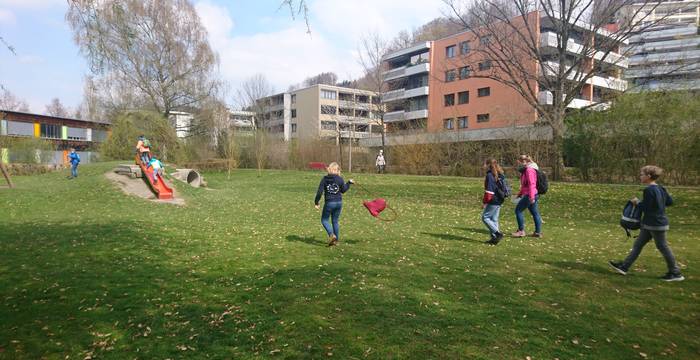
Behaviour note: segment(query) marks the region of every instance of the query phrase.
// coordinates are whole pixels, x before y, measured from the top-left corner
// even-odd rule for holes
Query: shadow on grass
[[[314,237],[307,236],[303,237],[296,235],[288,235],[287,237],[286,235],[286,240],[292,242],[302,242],[311,245],[323,247],[327,246],[327,242],[319,241]]]
[[[428,235],[444,240],[461,241],[465,241],[470,242],[482,244],[485,241],[481,241],[457,235],[450,234],[434,233],[423,232],[420,234]]]
[[[599,274],[609,275],[614,274],[608,270],[605,264],[590,264],[568,261],[538,261],[538,262],[566,270],[576,270]]]
[[[455,229],[463,231],[467,231],[471,232],[480,233],[488,235],[490,234],[488,230],[483,228],[476,228],[460,227],[456,227]]]

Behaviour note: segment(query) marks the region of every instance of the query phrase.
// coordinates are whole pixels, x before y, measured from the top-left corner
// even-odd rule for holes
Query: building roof
[[[64,117],[48,115],[39,114],[24,112],[8,110],[0,109],[0,113],[10,114],[14,114],[26,117],[28,116],[31,117],[48,119],[61,120],[75,121],[89,123],[94,123],[107,125],[111,125],[111,123],[107,121],[101,120],[89,120],[73,118]]]

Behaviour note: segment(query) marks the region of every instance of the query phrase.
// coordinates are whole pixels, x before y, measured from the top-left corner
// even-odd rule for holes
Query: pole
[[[351,126],[352,128],[349,141],[350,141],[349,150],[349,161],[348,172],[352,172],[352,142],[353,144],[355,125],[353,121],[351,124]]]

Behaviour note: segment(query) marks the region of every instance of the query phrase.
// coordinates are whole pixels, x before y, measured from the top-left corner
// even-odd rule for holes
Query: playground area
[[[489,237],[480,217],[483,178],[351,174],[366,192],[353,188],[344,195],[340,244],[329,248],[312,202],[322,171],[274,171],[234,170],[229,178],[225,172],[206,172],[208,188],[195,188],[164,175],[164,179],[184,203],[175,207],[127,194],[104,175],[125,161],[81,165],[78,178],[67,182],[65,172],[13,177],[14,189],[0,188],[0,319],[0,358],[114,358],[329,358],[346,359],[427,358],[514,359],[690,359],[699,357],[700,279],[700,188],[668,187],[676,204],[666,210],[672,223],[668,238],[687,280],[673,284],[658,280],[667,271],[659,253],[649,244],[628,276],[616,275],[606,263],[626,255],[632,244],[618,224],[621,208],[629,197],[641,194],[642,186],[552,183],[539,202],[544,222],[542,238],[505,238],[497,247],[483,244]],[[369,215],[362,201],[371,200],[368,194],[385,197],[397,214],[396,221],[380,221]],[[514,205],[507,202],[501,212],[501,226],[509,233],[515,230]]]

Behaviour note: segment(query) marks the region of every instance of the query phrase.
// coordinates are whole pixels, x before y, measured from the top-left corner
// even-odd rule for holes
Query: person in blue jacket
[[[640,254],[644,246],[653,238],[655,245],[666,261],[668,272],[661,279],[665,281],[680,281],[685,280],[666,240],[666,234],[669,229],[669,221],[665,213],[665,207],[673,205],[673,199],[663,186],[658,185],[656,181],[662,174],[663,170],[656,166],[648,165],[640,169],[640,181],[647,186],[644,190],[642,201],[635,197],[630,201],[638,206],[642,213],[641,230],[633,245],[632,249],[626,258],[621,262],[610,261],[609,265],[620,274],[626,275],[632,265]]]
[[[498,163],[496,159],[487,159],[484,164],[484,169],[487,171],[484,182],[484,194],[482,200],[482,220],[488,229],[490,234],[490,238],[486,243],[492,245],[497,245],[504,236],[499,227],[499,215],[501,206],[505,199],[499,195],[498,182],[504,183],[505,179],[504,171]]]
[[[75,149],[71,147],[70,151],[71,151],[68,157],[68,159],[71,165],[71,175],[70,179],[76,178],[78,176],[78,172],[77,169],[80,162],[80,157],[78,153],[76,153]]]
[[[321,218],[321,222],[328,235],[329,239],[328,246],[333,246],[338,244],[339,238],[339,219],[342,208],[342,194],[349,190],[351,184],[355,182],[350,178],[346,184],[340,174],[340,167],[337,162],[332,162],[327,168],[328,174],[322,178],[318,188],[314,203],[316,209],[320,209],[319,203],[322,193],[324,196],[324,204]],[[332,218],[332,227],[329,222],[329,218]]]

